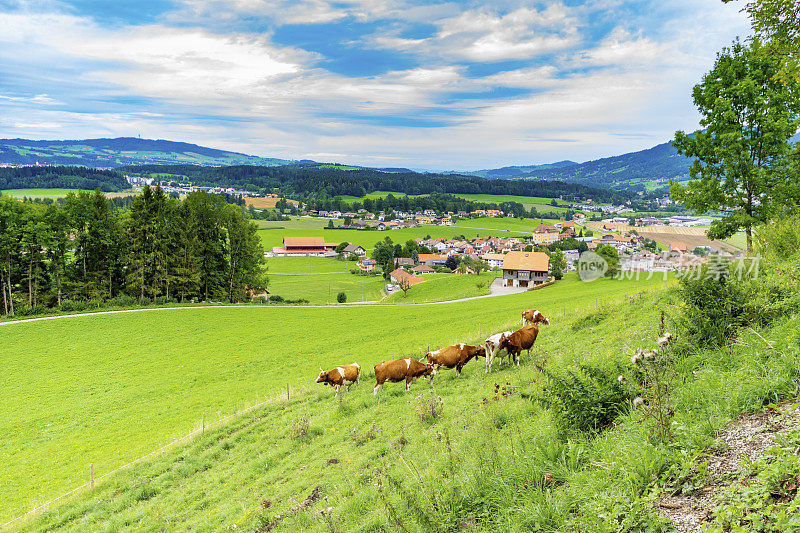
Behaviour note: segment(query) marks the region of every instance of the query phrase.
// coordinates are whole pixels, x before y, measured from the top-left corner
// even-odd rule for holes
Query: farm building
[[[517,287],[529,287],[543,283],[548,280],[549,270],[549,257],[546,253],[538,252],[528,252],[512,251],[505,255],[503,266],[503,285]]]
[[[273,254],[275,257],[298,256],[312,256],[323,257],[336,255],[334,251],[338,243],[326,243],[323,237],[283,237],[283,247],[273,247]]]

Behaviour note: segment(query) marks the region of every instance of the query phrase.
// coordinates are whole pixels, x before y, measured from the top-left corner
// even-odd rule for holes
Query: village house
[[[683,242],[678,241],[670,243],[669,250],[671,255],[679,255],[687,253],[687,245]]]
[[[339,243],[326,243],[323,237],[283,237],[283,247],[273,247],[272,252],[274,257],[299,256],[309,256],[322,257],[335,256],[335,249]]]
[[[549,273],[549,257],[546,253],[538,252],[529,252],[513,251],[506,254],[503,264],[503,286],[512,287],[532,287],[543,283],[547,281]]]
[[[395,259],[395,265],[398,267],[406,267],[406,266],[410,267],[414,265],[414,261],[412,258],[404,257],[399,257]]]
[[[484,253],[481,257],[482,260],[488,264],[490,268],[495,268],[497,267],[502,268],[505,255],[496,253]]]
[[[357,267],[363,272],[367,272],[368,273],[373,271],[376,267],[376,262],[371,259],[363,259],[357,263]]]
[[[414,218],[414,220],[419,224],[431,224],[431,219],[427,216],[423,215],[419,215]]]
[[[411,269],[411,271],[417,274],[422,274],[433,273],[436,271],[428,265],[422,264]]]
[[[355,254],[362,257],[366,256],[366,251],[361,246],[354,244],[349,244],[342,250],[345,255]]]
[[[447,258],[445,255],[437,254],[419,254],[418,257],[419,262],[425,264],[429,266],[443,266]]]
[[[423,278],[417,277],[402,269],[398,268],[390,273],[390,278],[392,282],[397,284],[406,283],[410,286],[412,286],[425,281]]]

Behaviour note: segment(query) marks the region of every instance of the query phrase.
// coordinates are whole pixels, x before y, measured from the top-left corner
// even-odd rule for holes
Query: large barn
[[[546,282],[549,275],[549,257],[546,253],[538,252],[532,252],[512,251],[505,255],[503,263],[503,286],[512,287],[531,287]]]
[[[335,249],[339,243],[326,243],[323,237],[283,237],[283,247],[273,247],[273,256],[277,257],[288,256],[316,256],[323,257],[335,255]]]

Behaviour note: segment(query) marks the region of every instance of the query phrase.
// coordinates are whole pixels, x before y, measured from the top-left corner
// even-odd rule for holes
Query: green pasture
[[[501,273],[493,272],[485,272],[479,275],[471,274],[466,275],[447,273],[433,273],[422,276],[425,281],[411,287],[404,298],[403,291],[397,291],[389,296],[380,303],[391,303],[404,304],[444,301],[490,294],[488,286]],[[483,285],[478,288],[478,284]]]
[[[7,409],[0,411],[0,453],[4,466],[0,475],[0,522],[87,481],[89,463],[93,463],[98,477],[197,428],[205,412],[207,423],[287,389],[310,388],[319,368],[358,360],[367,370],[380,360],[403,356],[420,356],[430,346],[443,346],[458,342],[475,342],[488,333],[518,324],[520,309],[535,307],[554,317],[573,316],[644,289],[659,290],[665,281],[601,280],[585,285],[571,273],[560,283],[542,290],[457,303],[414,306],[193,308],[75,317],[0,326],[4,368],[0,399]],[[205,497],[191,504],[192,521],[217,520],[218,509],[201,504]],[[221,473],[211,493],[243,490],[241,481]],[[359,391],[352,393],[355,402],[373,404],[368,377]],[[169,516],[178,511],[168,499],[151,502]],[[272,450],[264,450],[262,469],[272,464]],[[159,512],[153,507],[136,505],[135,514]],[[398,386],[387,386],[389,399],[398,394]],[[270,435],[269,440],[286,433],[286,420],[281,430]],[[308,455],[299,449],[293,465]],[[390,412],[400,407],[394,400],[386,408]],[[194,489],[170,497],[190,497]],[[236,504],[225,514],[243,511]],[[579,340],[568,338],[570,348],[579,344]]]
[[[0,191],[4,195],[20,198],[26,197],[31,198],[51,198],[64,197],[71,192],[76,194],[81,191],[77,189],[71,189],[57,188],[51,189],[32,188],[28,189],[13,189]]]
[[[350,269],[356,269],[356,261],[340,261],[334,258],[296,257],[276,257],[267,259],[268,274],[270,281],[268,289],[270,294],[293,300],[304,298],[311,304],[321,304],[336,303],[338,292],[345,292],[349,302],[375,301],[380,300],[383,295],[381,291],[386,282],[382,276],[361,276],[350,273]]]
[[[746,250],[747,247],[746,236],[745,232],[741,231],[731,237],[722,241],[733,246],[742,250]]]
[[[461,235],[470,238],[477,236],[482,237],[496,236],[501,237],[516,237],[529,236],[539,223],[541,219],[489,218],[489,217],[459,220],[451,226],[421,225],[415,228],[405,228],[397,230],[376,231],[356,230],[326,230],[328,219],[299,217],[288,221],[257,221],[260,236],[266,250],[283,245],[283,237],[316,236],[324,237],[326,242],[348,242],[357,244],[368,250],[372,249],[376,243],[388,236],[396,243],[404,243],[410,239],[423,238],[429,235],[438,238],[450,238]],[[543,219],[544,223],[554,223],[558,220]],[[343,222],[339,220],[335,220],[333,225],[338,226]]]

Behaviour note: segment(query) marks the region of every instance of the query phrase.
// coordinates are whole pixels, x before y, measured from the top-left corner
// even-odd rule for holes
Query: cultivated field
[[[0,326],[1,345],[15,348],[4,352],[4,379],[0,401],[14,410],[0,410],[0,451],[4,464],[0,489],[0,520],[4,520],[86,481],[89,463],[93,463],[97,477],[198,427],[204,412],[209,423],[248,404],[256,403],[287,388],[309,387],[320,367],[358,360],[366,369],[383,359],[409,355],[419,357],[427,348],[465,341],[476,341],[489,332],[518,324],[520,308],[536,307],[555,317],[577,316],[603,302],[609,302],[645,288],[659,289],[665,282],[603,280],[584,285],[572,273],[553,287],[523,294],[439,305],[329,308],[269,307],[164,310],[70,318]],[[187,456],[186,473],[174,475],[188,482],[187,489],[158,497],[142,484],[143,493],[125,498],[127,503],[106,508],[104,520],[122,520],[121,528],[162,523],[171,530],[176,523],[218,525],[234,520],[266,497],[289,498],[314,477],[311,472],[285,480],[288,465],[298,465],[308,453],[283,440],[273,449],[270,443],[286,437],[287,422],[270,414],[257,435],[241,435],[245,442],[260,441],[261,451],[247,459],[261,458],[257,469],[236,467],[238,473],[218,471],[214,465],[227,465],[224,441],[215,441],[213,453]],[[394,412],[407,422],[413,415],[396,386],[385,397],[399,399],[371,413]],[[560,337],[566,344],[555,346],[543,334],[542,347],[563,354],[577,354],[587,346],[575,336]],[[313,417],[311,436],[324,424],[325,440],[348,430],[339,418],[324,422]],[[365,384],[352,397],[353,407],[360,413],[365,405],[382,405]],[[467,391],[476,388],[465,401],[472,405],[487,382],[463,380]],[[207,492],[205,475],[187,475],[195,464],[214,478],[214,489]],[[363,462],[375,460],[374,450],[348,467],[369,472]],[[227,501],[218,500],[257,487],[258,491],[247,498]],[[267,493],[264,485],[277,477],[285,479]],[[288,449],[294,449],[291,462],[278,467]],[[354,422],[361,432],[369,428],[369,422]],[[309,406],[292,412],[291,417],[300,416]],[[475,366],[471,371],[476,378],[481,375]],[[592,341],[592,355],[600,346]]]
[[[257,209],[270,208],[274,208],[280,199],[281,198],[251,198],[249,197],[245,199],[245,204],[248,206],[252,206]],[[295,200],[287,199],[286,198],[286,202],[290,204],[294,204],[296,206],[300,203]]]
[[[641,235],[651,239],[667,247],[672,243],[678,241],[686,244],[688,250],[692,250],[698,246],[708,246],[718,249],[723,249],[731,251],[738,251],[738,247],[725,241],[711,240],[706,237],[706,232],[707,228],[699,227],[681,227],[659,226],[634,227],[624,224],[617,224],[597,222],[590,222],[586,225],[602,233],[604,227],[613,227],[615,232],[625,232],[632,229]]]

